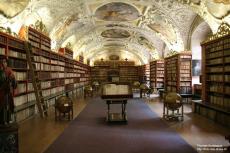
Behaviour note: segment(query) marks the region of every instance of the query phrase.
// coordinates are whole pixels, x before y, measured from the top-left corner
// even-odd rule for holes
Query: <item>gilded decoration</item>
[[[209,37],[204,43],[207,42],[212,41],[219,38],[223,37],[230,34],[230,25],[226,23],[222,23],[219,27],[217,33]]]
[[[33,24],[31,25],[30,26],[35,29],[46,35],[48,35],[47,29],[43,22],[41,21],[37,20],[33,26]]]

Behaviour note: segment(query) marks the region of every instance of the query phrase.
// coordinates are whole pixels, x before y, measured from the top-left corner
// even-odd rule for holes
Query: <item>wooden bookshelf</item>
[[[66,48],[60,48],[58,52],[60,54],[66,57],[66,58],[73,59],[73,51],[71,49],[64,47]]]
[[[119,78],[119,82],[129,83],[133,84],[132,83],[139,80],[138,77],[138,67],[134,65],[134,62],[128,61],[98,61],[96,62],[95,62],[93,67],[91,67],[91,75],[92,81],[97,81],[101,83],[109,82],[111,81],[111,77],[117,77]]]
[[[154,88],[164,88],[164,60],[157,60],[150,62],[150,86]]]
[[[202,58],[203,62],[202,73],[203,90],[202,99],[204,102],[212,104],[218,106],[230,109],[230,50],[229,52],[230,46],[230,35],[228,35],[218,39],[204,43],[202,45]]]
[[[82,88],[90,82],[90,68],[89,66],[67,57],[51,51],[50,46],[50,39],[46,36],[34,29],[29,27],[28,30],[28,41],[31,43],[35,61],[35,68],[38,73],[39,81],[41,81],[42,93],[45,100],[49,100],[48,106],[54,104],[54,97],[58,96],[67,92],[73,91],[76,92],[75,88],[76,89]],[[16,90],[14,98],[15,109],[17,121],[23,120],[37,112],[37,108],[35,106],[36,101],[33,87],[31,77],[31,73],[29,73],[29,69],[26,57],[26,52],[24,48],[24,41],[18,39],[4,33],[0,33],[0,56],[7,56],[9,64],[8,65],[13,69],[16,79],[18,82],[18,87]]]
[[[191,53],[181,53],[165,58],[165,64],[164,62],[165,68],[165,91],[170,92],[176,92],[182,95],[189,94],[193,93],[192,92],[192,83],[191,64],[192,57]]]
[[[138,70],[136,66],[121,66],[119,67],[120,71],[119,69],[120,73],[120,82],[127,82],[132,84],[133,82],[138,81],[139,81],[138,78]]]
[[[144,65],[142,65],[138,67],[138,69],[139,81],[142,83],[146,83],[150,85],[150,65],[148,64]]]
[[[195,112],[199,114],[215,121],[226,126],[230,127],[230,26],[225,23],[220,25],[217,33],[208,38],[205,42],[201,43],[202,49],[202,101],[194,101],[194,108]]]

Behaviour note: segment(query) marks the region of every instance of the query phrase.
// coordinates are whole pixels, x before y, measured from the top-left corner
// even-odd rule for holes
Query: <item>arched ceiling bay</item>
[[[47,28],[48,33],[52,40],[52,48],[57,50],[59,47],[64,46],[70,41],[73,46],[75,55],[82,53],[89,58],[92,55],[97,56],[97,52],[106,48],[110,48],[110,51],[118,45],[125,44],[122,49],[132,53],[138,52],[138,58],[151,60],[154,54],[158,53],[159,58],[166,53],[163,51],[182,51],[186,49],[189,32],[192,23],[197,14],[210,26],[213,32],[216,32],[219,25],[224,21],[230,24],[230,17],[229,13],[230,7],[230,2],[225,0],[122,0],[61,0],[30,0],[8,1],[4,0],[0,2],[0,26],[10,26],[12,30],[17,33],[22,25],[27,25],[34,24],[37,20],[41,20]],[[15,8],[15,12],[10,12],[6,9],[7,7]],[[104,46],[104,44],[115,44],[108,46]]]

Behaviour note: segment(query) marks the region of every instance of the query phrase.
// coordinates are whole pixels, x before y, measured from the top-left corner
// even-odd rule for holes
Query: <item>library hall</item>
[[[230,153],[230,0],[0,0],[0,153]]]

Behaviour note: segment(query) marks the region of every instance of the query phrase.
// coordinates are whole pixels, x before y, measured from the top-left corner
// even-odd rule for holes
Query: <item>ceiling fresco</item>
[[[126,38],[130,37],[130,33],[128,31],[121,29],[109,29],[107,30],[102,32],[101,35],[102,37],[109,38]]]
[[[9,0],[11,1],[7,0],[1,0],[0,5],[0,11],[5,17],[12,18],[19,14],[19,13],[23,11],[28,4],[29,0]]]
[[[216,18],[222,19],[223,18],[228,15],[229,15],[230,11],[230,1],[228,0],[208,0],[210,1],[206,1],[206,5],[208,10],[210,14],[214,16]]]
[[[138,38],[138,42],[142,45],[146,46],[150,51],[155,50],[155,48],[152,44],[152,43],[149,42],[145,37],[141,36],[139,37]]]
[[[134,7],[128,4],[119,2],[112,2],[114,3],[109,3],[102,6],[97,9],[95,13],[95,16],[99,19],[107,21],[131,21],[137,19],[139,17],[139,13],[137,9]]]
[[[194,27],[200,25],[194,21],[198,15],[208,25],[205,30],[209,27],[214,34],[222,22],[230,23],[230,0],[125,0],[121,1],[107,0],[19,0],[0,0],[0,26],[5,28],[10,27],[13,32],[18,33],[22,26],[27,26],[34,24],[38,21],[42,21],[46,27],[48,34],[52,40],[52,50],[57,51],[59,47],[64,47],[69,41],[73,46],[74,56],[81,54],[93,61],[99,53],[108,55],[111,49],[115,49],[114,54],[119,51],[119,57],[125,56],[126,52],[134,55],[133,58],[139,58],[136,60],[143,64],[155,58],[161,58],[169,52],[174,51],[180,52],[186,50],[191,43],[188,43],[192,34],[191,32]]]

